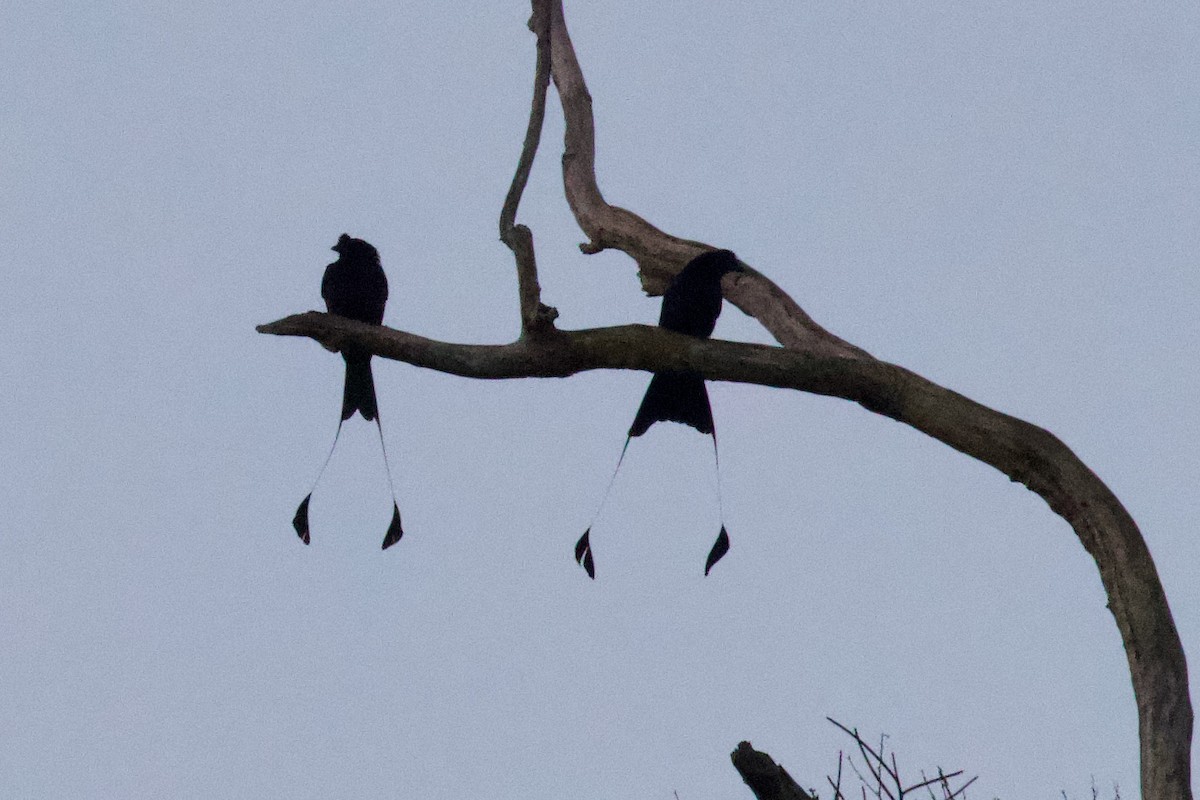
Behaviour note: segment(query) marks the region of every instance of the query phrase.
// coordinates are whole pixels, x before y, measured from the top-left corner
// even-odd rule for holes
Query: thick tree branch
[[[731,754],[732,763],[757,800],[818,800],[815,796],[804,791],[791,777],[783,766],[776,763],[767,753],[755,750],[749,742],[743,740]]]
[[[468,378],[497,379],[564,377],[594,369],[628,369],[635,370],[692,369],[712,379],[797,389],[838,396],[842,392],[826,383],[822,375],[833,375],[843,359],[819,356],[772,346],[698,339],[651,326],[631,325],[573,331],[552,330],[541,336],[521,339],[506,345],[472,345],[438,341],[383,326],[373,325],[311,310],[256,327],[259,333],[312,338],[333,351],[353,345],[375,355]],[[870,359],[863,366],[886,364]]]

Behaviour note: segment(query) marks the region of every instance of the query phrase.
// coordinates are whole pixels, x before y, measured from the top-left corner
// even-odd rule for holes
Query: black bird
[[[342,234],[333,249],[340,257],[327,267],[322,282],[321,292],[329,313],[376,325],[382,324],[388,293],[388,284],[377,250],[365,241]],[[346,368],[342,414],[342,421],[347,420],[358,410],[367,421],[376,420],[378,409],[370,361],[371,355],[347,347],[343,352]]]
[[[322,280],[321,293],[329,312],[346,318],[381,326],[388,297],[388,284],[377,250],[369,243],[343,233],[331,249],[339,254],[338,259],[327,266]],[[371,354],[348,345],[342,353],[346,366],[341,417],[334,442],[313,486],[314,491],[333,452],[343,423],[358,411],[366,421],[376,421],[393,498],[394,513],[382,546],[385,550],[404,535],[384,444],[371,366]],[[312,493],[312,489],[300,504],[292,524],[304,544],[310,544],[308,508]]]
[[[728,250],[712,250],[693,258],[673,280],[664,293],[659,322],[661,328],[704,339],[711,337],[722,306],[721,278],[728,272],[745,272],[735,254]],[[629,431],[625,445],[626,450],[631,439],[642,435],[657,421],[671,421],[683,423],[712,436],[716,455],[716,438],[710,403],[702,375],[689,371],[655,372]],[[589,541],[590,527],[576,544],[576,559],[594,580],[594,565]],[[706,562],[705,575],[729,549],[729,539],[722,519],[721,529]],[[626,453],[623,448],[613,479]]]

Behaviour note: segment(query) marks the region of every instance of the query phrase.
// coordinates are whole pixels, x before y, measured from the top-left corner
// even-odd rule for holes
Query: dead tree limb
[[[731,755],[732,763],[757,800],[816,800],[816,796],[804,791],[791,777],[783,766],[776,763],[767,753],[753,749],[750,742],[742,741]]]
[[[543,126],[550,71],[550,56],[549,15],[547,10],[535,3],[528,27],[537,36],[535,74],[530,116],[520,158],[500,215],[499,226],[501,239],[512,251],[516,262],[518,289],[523,335],[534,334],[552,327],[558,311],[541,303],[532,233],[527,226],[515,224],[518,208],[533,165]]]

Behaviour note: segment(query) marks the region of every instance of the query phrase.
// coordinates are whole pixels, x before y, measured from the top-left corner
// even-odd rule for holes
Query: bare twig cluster
[[[927,793],[931,800],[965,800],[965,791],[978,777],[962,780],[963,771],[944,772],[940,766],[933,777],[929,777],[923,769],[920,773],[921,780],[908,783],[902,777],[895,751],[887,752],[885,735],[881,735],[879,745],[874,748],[864,740],[856,728],[851,729],[831,718],[826,719],[853,739],[858,753],[858,761],[839,750],[837,776],[826,776],[833,793],[833,800],[851,800],[855,793],[864,800],[871,796],[879,800],[904,800],[915,792]],[[843,789],[844,765],[848,765],[858,780],[858,793],[851,791],[849,798]]]

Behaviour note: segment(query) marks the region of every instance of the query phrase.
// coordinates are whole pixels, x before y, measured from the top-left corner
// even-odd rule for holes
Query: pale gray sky
[[[375,371],[407,536],[381,554],[391,504],[373,427],[350,423],[312,504],[313,546],[302,547],[289,524],[335,432],[342,361],[311,342],[257,336],[253,325],[320,305],[319,279],[343,230],[377,245],[392,286],[387,324],[452,341],[508,342],[518,328],[513,266],[495,224],[524,133],[533,59],[527,4],[305,3],[7,3],[0,15],[0,251],[5,265],[0,556],[0,796],[19,798],[461,797],[717,799],[748,796],[727,756],[746,737],[818,789],[847,742],[823,717],[890,735],[903,768],[962,768],[981,776],[973,798],[1047,798],[1137,791],[1136,715],[1125,659],[1093,565],[1065,523],[1024,488],[932,440],[845,402],[747,386],[712,385],[732,550],[706,580],[700,569],[718,525],[708,440],[680,426],[660,425],[634,444],[593,537],[599,580],[589,582],[570,555],[603,490],[648,376],[597,372],[562,381],[476,382],[378,361]],[[826,327],[877,355],[1057,433],[1111,486],[1143,528],[1191,654],[1200,638],[1197,532],[1200,249],[1200,7],[1186,3],[688,3],[568,3],[568,19],[596,104],[601,189],[670,232],[730,248],[774,279]],[[568,328],[656,320],[625,255],[583,256],[557,179],[562,123],[553,96],[542,150],[519,218],[535,229],[544,295]],[[766,342],[755,323],[727,307],[717,336]]]

